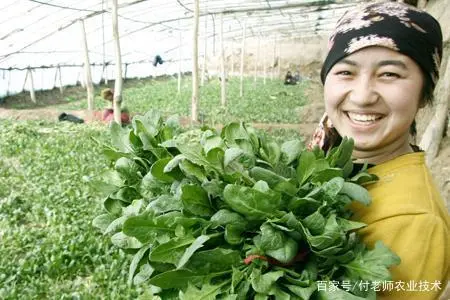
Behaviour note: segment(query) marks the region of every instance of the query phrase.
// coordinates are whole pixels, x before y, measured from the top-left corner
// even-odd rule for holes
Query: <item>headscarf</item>
[[[352,11],[346,12],[338,22],[333,33],[329,38],[328,53],[321,70],[321,79],[324,84],[326,76],[334,65],[342,59],[351,54],[366,47],[375,46],[385,47],[403,54],[409,57],[417,63],[431,84],[434,90],[439,76],[439,71],[442,55],[442,32],[438,21],[429,14],[408,4],[397,2],[378,2],[367,4]],[[311,148],[317,145],[325,151],[339,140],[338,135],[331,122],[325,114],[315,132],[309,146]]]

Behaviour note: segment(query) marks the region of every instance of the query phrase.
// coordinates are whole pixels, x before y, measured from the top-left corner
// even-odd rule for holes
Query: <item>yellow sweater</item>
[[[401,258],[401,263],[390,268],[395,286],[399,281],[404,281],[404,288],[398,286],[398,291],[394,288],[384,292],[379,292],[377,299],[390,300],[433,300],[438,299],[450,278],[450,219],[449,214],[426,166],[423,151],[400,156],[392,160],[370,168],[368,172],[377,175],[381,180],[367,187],[372,198],[371,206],[366,207],[358,203],[354,203],[351,208],[355,212],[354,219],[361,221],[369,225],[358,231],[364,242],[372,247],[377,240],[381,240]],[[432,282],[440,282],[440,291],[436,286],[432,287]]]

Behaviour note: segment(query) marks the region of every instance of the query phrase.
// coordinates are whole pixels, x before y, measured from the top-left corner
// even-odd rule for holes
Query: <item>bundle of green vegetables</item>
[[[353,200],[370,205],[370,197],[363,184],[375,181],[376,177],[363,171],[351,176],[353,165],[351,157],[354,141],[344,138],[339,146],[326,153],[318,149],[306,151],[299,140],[286,141],[280,145],[272,139],[243,124],[230,123],[219,132],[210,128],[182,131],[173,119],[163,120],[157,112],[151,111],[143,116],[135,116],[131,128],[123,128],[114,123],[111,127],[112,145],[105,146],[104,153],[111,159],[113,168],[104,174],[100,187],[108,193],[103,205],[107,211],[92,222],[106,234],[112,234],[112,243],[134,255],[129,269],[129,284],[146,284],[154,299],[375,299],[375,289],[361,289],[361,282],[373,283],[391,279],[388,266],[399,263],[399,258],[379,241],[371,250],[360,242],[355,231],[366,224],[351,221],[348,206]]]

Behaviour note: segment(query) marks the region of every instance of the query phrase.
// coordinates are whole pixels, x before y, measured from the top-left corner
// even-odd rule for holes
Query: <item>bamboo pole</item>
[[[178,82],[178,94],[182,93],[181,92],[181,72],[182,54],[182,34],[180,25],[180,21],[178,21],[179,35],[179,39],[178,56],[179,56],[178,63],[178,78],[177,76]]]
[[[86,34],[84,22],[84,20],[80,20],[81,32],[82,36],[82,40],[84,52],[84,61],[85,81],[85,85],[87,90],[87,94],[88,110],[90,114],[93,112],[94,106],[94,90],[92,82],[91,70],[90,68],[89,53]]]
[[[114,44],[115,48],[116,64],[115,78],[114,93],[113,103],[114,117],[114,121],[120,125],[121,125],[121,116],[122,94],[122,68],[121,53],[119,32],[118,25],[118,0],[113,0],[112,15],[112,21]]]
[[[192,72],[192,91],[191,112],[191,119],[194,123],[198,121],[198,111],[199,91],[199,87],[198,80],[199,82],[198,69],[198,48],[199,14],[199,0],[194,0],[194,15],[193,22],[194,20],[193,35],[192,37],[193,41],[193,54],[192,61],[193,65]]]
[[[37,102],[35,94],[34,86],[34,82],[32,73],[31,68],[28,68],[27,72],[28,72],[29,85],[30,92],[30,96],[33,103],[37,103]]]
[[[246,21],[244,21],[243,33],[242,38],[241,52],[241,56],[240,75],[240,97],[243,97],[243,78],[244,66],[245,48],[246,29]]]
[[[207,53],[207,38],[208,40],[207,31],[207,18],[205,18],[205,23],[204,42],[204,47],[202,65],[201,82],[201,86],[204,86],[206,69]]]
[[[260,52],[260,37],[258,36],[257,50],[256,55],[255,65],[254,72],[254,82],[256,83],[258,72],[258,67]]]
[[[220,51],[221,71],[221,103],[222,107],[226,107],[226,80],[225,59],[225,48],[223,34],[223,14],[221,14],[220,23]]]

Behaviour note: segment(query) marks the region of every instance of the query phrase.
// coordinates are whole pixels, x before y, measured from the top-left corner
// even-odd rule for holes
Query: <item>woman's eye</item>
[[[346,70],[342,71],[338,71],[334,74],[338,75],[345,76],[350,76],[352,73],[349,71]]]
[[[398,78],[401,76],[396,73],[390,72],[385,72],[381,74],[382,77],[393,78]]]

